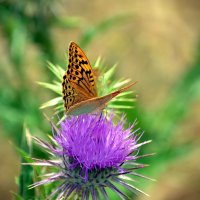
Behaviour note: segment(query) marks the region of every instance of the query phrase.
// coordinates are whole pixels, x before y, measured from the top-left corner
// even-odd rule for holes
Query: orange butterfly
[[[91,113],[103,110],[108,102],[113,98],[122,92],[128,89],[136,83],[132,83],[127,86],[109,94],[98,98],[96,85],[94,75],[89,61],[84,53],[80,47],[75,43],[71,42],[69,46],[69,61],[68,68],[64,76],[63,75],[62,89],[64,104],[66,111],[66,115],[80,115],[86,113]]]

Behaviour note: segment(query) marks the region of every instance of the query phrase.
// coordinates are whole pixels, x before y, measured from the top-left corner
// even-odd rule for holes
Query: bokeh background
[[[145,175],[155,178],[157,182],[143,181],[138,185],[151,195],[152,200],[196,200],[200,199],[200,67],[200,1],[196,0],[148,0],[127,0],[123,1],[117,0],[86,1],[76,0],[0,0],[0,117],[0,189],[1,199],[11,199],[11,191],[18,192],[16,181],[20,173],[20,157],[17,149],[21,144],[24,122],[33,135],[40,136],[50,131],[50,127],[39,108],[42,103],[54,97],[53,93],[37,85],[36,81],[52,81],[53,77],[47,67],[47,60],[66,67],[66,51],[70,41],[75,41],[83,48],[92,64],[100,55],[107,67],[118,63],[116,77],[130,78],[134,81],[139,81],[134,89],[138,95],[138,99],[133,110],[128,113],[130,121],[137,118],[140,126],[145,132],[143,139],[153,139],[152,143],[143,148],[143,152],[148,153],[156,152],[155,156],[145,159],[145,163],[151,166],[140,171]],[[143,195],[132,199],[146,199]],[[45,113],[52,114],[51,109],[46,109]]]

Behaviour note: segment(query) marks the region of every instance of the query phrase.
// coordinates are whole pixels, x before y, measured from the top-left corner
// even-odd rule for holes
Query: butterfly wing
[[[69,61],[68,68],[64,76],[63,75],[62,89],[64,104],[66,111],[68,111],[70,107],[82,101],[95,97],[97,97],[97,91],[95,82],[94,77],[91,66],[86,56],[79,46],[75,43],[71,41],[69,48]]]
[[[86,97],[85,98],[89,99],[95,97],[97,97],[97,92],[96,85],[94,77],[91,66],[89,62],[89,61],[84,53],[81,49],[76,43],[72,42],[71,41],[69,48],[69,61],[67,73],[67,78],[72,87],[79,93]]]
[[[62,89],[64,104],[64,106],[67,112],[71,106],[75,105],[75,104],[80,102],[86,100],[86,99],[83,95],[78,93],[75,89],[76,88],[73,88],[69,82],[66,77],[66,73],[63,78],[62,87],[63,85]]]
[[[74,116],[88,113],[92,113],[100,111],[104,109],[109,101],[121,93],[127,90],[135,84],[137,83],[135,82],[134,82],[122,88],[107,95],[100,97],[96,97],[82,101],[76,104],[71,107],[70,108],[67,112],[68,115],[74,115]]]

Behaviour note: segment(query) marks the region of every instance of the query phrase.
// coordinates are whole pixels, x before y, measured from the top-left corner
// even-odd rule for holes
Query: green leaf
[[[43,104],[42,105],[40,108],[40,109],[44,109],[45,108],[50,107],[61,104],[62,103],[63,103],[62,97],[58,97],[54,98],[48,101]],[[63,105],[62,106],[63,108]]]
[[[21,165],[20,175],[19,180],[19,195],[24,199],[35,199],[35,190],[33,189],[27,189],[29,188],[27,187],[33,183],[33,167],[31,166],[25,165]],[[30,158],[32,154],[32,141],[30,133],[28,129],[24,126],[24,133],[22,139],[21,147],[22,151],[26,152],[26,153]],[[26,161],[26,157],[22,157],[21,160],[22,163]]]
[[[122,80],[124,81],[120,80],[113,85],[113,88],[118,88],[122,87],[127,84],[132,80],[130,79],[125,79],[127,80]]]
[[[26,41],[27,37],[27,32],[26,28],[23,23],[20,22],[22,21],[16,20],[15,19],[15,23],[13,27],[11,41],[11,57],[16,65],[19,66],[20,66],[22,61],[23,61],[25,50]]]
[[[58,65],[55,65],[50,62],[46,62],[48,63],[48,67],[50,70],[50,72],[51,70],[53,74],[61,81],[62,81],[63,76],[65,72],[65,70]]]
[[[117,105],[112,104],[108,105],[109,108],[116,109],[132,109],[133,107],[134,106],[121,105]]]
[[[37,82],[38,84],[46,88],[51,90],[60,95],[62,94],[61,89],[61,84],[60,87],[56,84],[41,82]]]
[[[116,69],[116,65],[113,66],[107,71],[103,74],[103,77],[105,81],[108,81],[114,74]]]

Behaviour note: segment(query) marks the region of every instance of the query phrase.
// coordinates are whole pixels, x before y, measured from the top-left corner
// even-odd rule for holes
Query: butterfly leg
[[[100,114],[99,121],[101,120],[103,115],[103,110]]]

